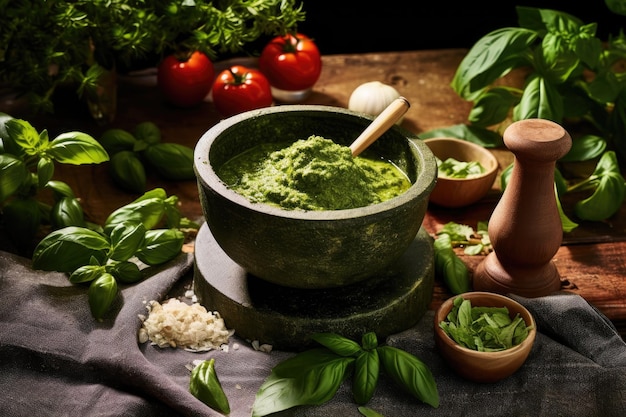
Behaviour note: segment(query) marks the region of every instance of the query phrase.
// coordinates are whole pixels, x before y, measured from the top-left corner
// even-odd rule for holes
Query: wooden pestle
[[[567,153],[571,147],[571,138],[565,129],[556,123],[542,119],[528,119],[513,123],[505,131],[503,137],[505,144],[515,157],[510,180],[489,220],[488,233],[494,250],[477,266],[473,279],[473,288],[477,291],[489,291],[504,294],[510,293],[527,297],[544,296],[560,289],[560,275],[552,260],[563,240],[562,226],[556,202],[554,183],[554,173],[556,161]]]

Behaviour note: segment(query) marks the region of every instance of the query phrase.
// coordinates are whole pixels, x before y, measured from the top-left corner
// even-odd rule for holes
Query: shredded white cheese
[[[144,323],[139,331],[138,338],[140,343],[150,342],[162,348],[168,347],[179,348],[196,352],[220,349],[222,345],[227,345],[230,337],[234,334],[234,330],[227,329],[223,320],[217,312],[209,312],[202,305],[195,303],[190,305],[171,297],[161,304],[156,301],[149,301],[146,306],[149,312],[148,317],[140,316]]]

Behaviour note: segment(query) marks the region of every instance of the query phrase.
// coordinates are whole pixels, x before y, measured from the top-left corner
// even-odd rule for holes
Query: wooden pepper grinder
[[[505,131],[503,137],[505,145],[515,156],[514,166],[507,186],[489,221],[488,232],[494,250],[479,265],[474,273],[473,286],[475,291],[488,291],[504,294],[511,293],[526,297],[544,296],[560,289],[560,276],[552,259],[562,243],[562,225],[556,203],[554,184],[554,173],[556,161],[567,153],[571,147],[571,137],[564,128],[553,122],[541,119],[528,119],[513,123]]]

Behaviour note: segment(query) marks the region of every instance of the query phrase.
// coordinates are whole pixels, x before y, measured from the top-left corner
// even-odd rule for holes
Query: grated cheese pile
[[[227,344],[234,331],[227,329],[223,320],[217,312],[213,313],[207,311],[202,305],[195,303],[189,305],[172,297],[161,304],[156,301],[150,301],[146,306],[149,312],[148,317],[140,316],[143,321],[138,337],[141,344],[150,340],[152,344],[162,348],[169,347],[178,347],[197,352],[220,348],[223,344]]]

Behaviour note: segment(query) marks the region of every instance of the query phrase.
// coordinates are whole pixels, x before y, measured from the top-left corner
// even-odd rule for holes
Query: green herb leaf
[[[48,146],[48,139],[47,132],[43,131],[41,135],[37,133],[36,129],[27,121],[19,119],[11,119],[5,122],[5,126],[8,134],[16,146],[20,148],[25,155],[35,155]]]
[[[134,256],[137,251],[144,246],[145,240],[146,230],[142,223],[123,222],[119,224],[111,231],[110,236],[111,251],[109,256],[111,260],[125,261]]]
[[[111,175],[115,183],[123,189],[135,193],[141,193],[145,192],[146,184],[147,183],[145,169],[142,163],[137,157],[133,151],[122,150],[112,156],[110,168]]]
[[[223,414],[230,414],[230,406],[229,401],[222,387],[214,367],[215,359],[211,358],[202,362],[193,369],[191,375],[189,389],[191,394],[213,409]]]
[[[110,308],[118,294],[118,286],[113,276],[107,273],[103,273],[100,277],[91,282],[88,292],[88,299],[92,315],[96,319],[101,320],[106,313]]]
[[[333,333],[318,333],[311,336],[311,339],[326,347],[338,355],[347,357],[359,355],[362,351],[361,347],[357,342]]]
[[[134,133],[134,137],[138,140],[143,141],[150,145],[155,145],[161,141],[161,132],[157,125],[152,122],[147,121],[138,124],[135,128]]]
[[[89,229],[73,226],[57,230],[52,232],[43,238],[36,247],[33,254],[33,269],[64,272],[71,273],[81,266],[88,264],[93,256],[101,265],[106,258],[110,245],[107,239],[98,233]]]
[[[376,349],[378,353],[383,369],[398,385],[423,402],[430,405],[436,409],[439,405],[439,396],[436,383],[430,370],[421,360],[407,352],[391,346],[381,346]]]
[[[23,161],[9,154],[0,154],[0,171],[3,175],[0,175],[0,203],[4,201],[17,192],[27,179],[29,175],[29,173]]]
[[[41,157],[38,162],[37,167],[38,187],[42,188],[52,179],[54,172],[54,162],[50,159],[46,157]]]
[[[75,284],[87,282],[90,282],[101,276],[106,272],[107,272],[105,267],[100,265],[83,265],[71,273],[69,280],[71,283]]]
[[[164,178],[174,180],[190,180],[196,178],[193,166],[193,149],[186,146],[174,143],[157,143],[146,148],[143,154],[152,167]]]
[[[145,235],[144,247],[139,250],[135,255],[141,261],[148,265],[158,265],[173,259],[181,253],[182,248],[184,241],[184,235],[180,230],[174,229],[159,229],[155,230],[148,230]]]
[[[152,229],[160,223],[164,216],[166,211],[166,204],[163,197],[160,196],[150,197],[161,193],[156,193],[152,190],[130,203],[117,209],[110,214],[105,222],[104,229],[108,234],[116,226],[121,223],[127,222],[136,223],[143,223],[144,227],[148,230]]]
[[[139,268],[138,265],[132,262],[126,261],[119,262],[115,261],[109,261],[106,266],[106,272],[107,272],[114,276],[116,280],[122,283],[126,284],[130,284],[138,282],[144,278],[143,274]]]
[[[363,406],[359,406],[361,407],[358,407],[358,410],[363,416],[368,417],[384,417],[383,415],[368,407]]]
[[[360,405],[368,403],[373,396],[376,389],[380,371],[380,365],[378,352],[375,348],[374,350],[363,351],[356,359],[355,364],[352,389],[355,402]]]
[[[50,218],[53,226],[58,229],[70,226],[82,227],[86,227],[86,223],[84,219],[84,213],[81,204],[76,198],[62,196],[64,197],[59,198],[52,207],[50,214]]]
[[[133,135],[125,130],[117,128],[109,129],[104,132],[100,138],[100,143],[108,153],[108,154],[113,156],[119,152],[124,151],[132,151],[137,141]]]
[[[518,64],[520,60],[524,57],[528,47],[536,40],[538,34],[534,31],[522,28],[502,28],[491,32],[480,39],[470,50],[459,65],[452,81],[451,86],[458,95],[467,100],[472,100],[476,97],[478,92],[492,83]]]
[[[109,156],[103,147],[93,137],[81,132],[68,132],[57,136],[50,144],[46,151],[52,158],[61,163],[77,165],[84,164],[98,164],[109,160]]]
[[[607,143],[605,139],[599,136],[593,135],[583,135],[572,142],[572,147],[564,157],[559,160],[562,162],[571,162],[586,161],[601,156],[606,149]]]
[[[625,181],[620,172],[615,151],[606,151],[598,162],[594,171],[590,177],[583,183],[576,185],[580,188],[585,183],[595,185],[596,188],[591,196],[575,204],[575,212],[578,217],[583,220],[599,221],[607,219],[618,211],[622,204],[626,195],[626,186]],[[570,191],[577,188],[573,187]]]
[[[325,349],[313,349],[301,353],[281,363],[274,368],[271,374],[264,382],[257,393],[253,407],[252,415],[258,417],[284,410],[300,405],[321,405],[334,397],[341,384],[347,375],[347,369],[355,360],[354,358],[339,356]]]

